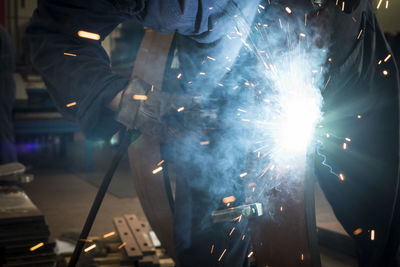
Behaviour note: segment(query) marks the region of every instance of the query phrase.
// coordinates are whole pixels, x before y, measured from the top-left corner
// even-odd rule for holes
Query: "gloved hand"
[[[186,95],[174,94],[161,91],[157,89],[137,78],[133,78],[123,93],[121,99],[117,113],[116,120],[131,129],[135,129],[145,134],[153,137],[161,141],[172,139],[177,137],[183,130],[183,124],[178,115],[180,111],[189,109],[195,105],[194,98]]]

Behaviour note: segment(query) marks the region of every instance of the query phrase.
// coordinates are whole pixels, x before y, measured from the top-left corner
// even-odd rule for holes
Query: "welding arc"
[[[92,227],[94,221],[107,191],[110,183],[118,165],[129,145],[131,141],[132,132],[127,130],[124,134],[121,142],[116,154],[113,158],[111,163],[106,173],[100,186],[95,199],[92,205],[78,240],[70,260],[68,266],[69,267],[75,267],[77,263],[82,252],[83,247]]]

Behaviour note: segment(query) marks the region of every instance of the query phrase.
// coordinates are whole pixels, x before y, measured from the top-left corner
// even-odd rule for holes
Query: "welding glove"
[[[128,128],[137,130],[144,134],[148,135],[160,141],[170,140],[175,138],[183,131],[182,117],[180,112],[184,109],[187,110],[194,106],[194,98],[187,95],[167,93],[159,90],[137,78],[133,78],[123,92],[116,118],[117,121],[123,124]]]

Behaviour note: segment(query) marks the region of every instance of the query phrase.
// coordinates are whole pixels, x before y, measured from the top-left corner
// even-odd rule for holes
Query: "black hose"
[[[132,132],[127,130],[124,134],[121,142],[116,154],[113,158],[111,163],[106,173],[100,186],[95,199],[92,205],[76,245],[68,265],[68,267],[75,267],[77,263],[82,252],[83,247],[92,227],[94,221],[98,212],[113,176],[117,168],[120,161],[124,155],[131,141]]]

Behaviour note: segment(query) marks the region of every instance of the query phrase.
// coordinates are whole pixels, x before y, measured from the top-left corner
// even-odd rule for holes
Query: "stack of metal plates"
[[[31,201],[21,188],[17,186],[0,186],[0,266],[55,266],[56,256],[54,252],[54,243],[48,243],[49,231],[43,215],[40,211]]]

